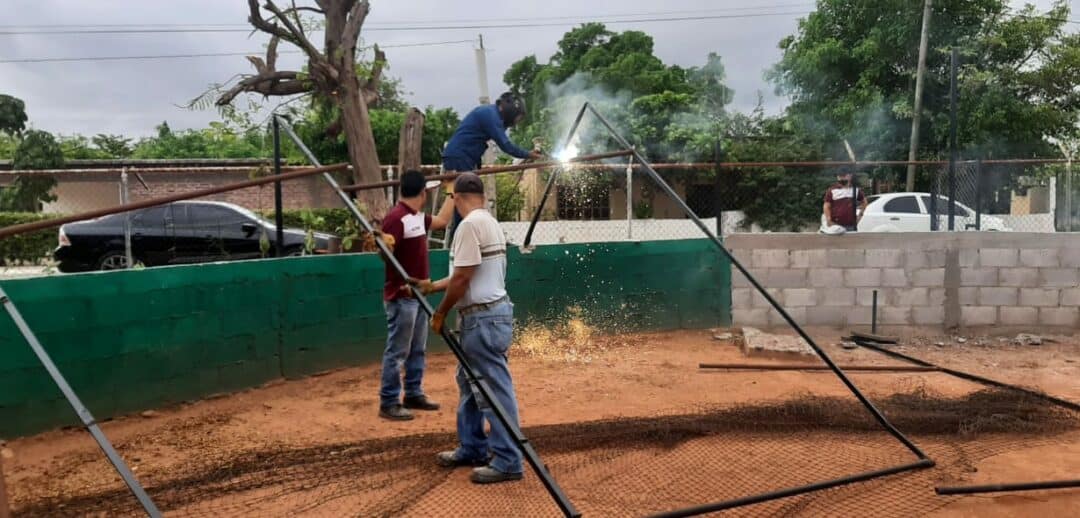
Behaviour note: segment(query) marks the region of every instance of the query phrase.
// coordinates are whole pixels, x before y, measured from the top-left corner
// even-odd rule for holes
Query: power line
[[[0,64],[51,63],[60,62],[105,61],[121,61],[194,58],[262,55],[262,51],[254,52],[234,52],[187,54],[157,55],[119,56],[74,57],[66,58],[33,58],[0,60]],[[474,43],[474,39],[465,40],[413,43],[404,44],[380,45],[380,48],[397,48],[422,47],[470,43]],[[277,52],[280,54],[304,54],[298,50],[286,50]]]
[[[62,35],[85,34],[155,34],[178,33],[248,33],[253,31],[250,27],[245,29],[215,28],[173,29],[169,28],[151,29],[85,29],[63,30],[8,30],[0,31],[0,35]],[[364,32],[387,31],[466,30],[474,30],[487,29],[491,30],[520,28],[559,27],[576,24],[577,21],[559,22],[488,24],[425,26],[382,26],[365,28]],[[786,11],[782,12],[774,12],[720,15],[641,18],[622,20],[577,20],[580,21],[606,24],[647,23],[715,20],[722,19],[738,19],[809,14],[814,11]]]
[[[222,28],[244,28],[251,31],[251,26],[247,24],[176,23],[160,24],[128,23],[124,24],[0,24],[0,29],[61,28],[69,29],[134,27],[143,28],[153,27],[164,28],[194,28],[199,27]],[[554,16],[503,18],[475,18],[453,19],[376,21],[365,24],[367,28],[391,25],[465,23],[518,22],[544,20],[576,20],[594,17],[598,15],[564,15]],[[746,7],[733,7],[704,9],[652,11],[629,13],[615,13],[602,15],[608,18],[617,18],[647,16],[666,16],[684,14],[719,13],[793,7],[813,7],[815,2],[800,2],[796,3],[761,5]]]

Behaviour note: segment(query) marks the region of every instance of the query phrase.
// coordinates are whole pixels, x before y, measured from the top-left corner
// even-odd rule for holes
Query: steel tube
[[[609,131],[612,136],[624,147],[631,150],[653,180],[684,212],[715,245],[784,319],[808,344],[867,409],[879,423],[885,429],[920,459],[929,459],[926,455],[885,417],[850,380],[831,358],[769,293],[708,228],[694,212],[658,173],[650,168],[648,163],[615,129],[593,106],[586,104],[593,114]]]
[[[883,348],[856,337],[855,341],[862,347],[921,366],[933,367],[941,372],[970,381],[990,386],[1012,390],[1045,400],[1072,410],[1080,412],[1080,404],[1059,398],[1037,391],[976,375],[944,367],[895,351]]]
[[[917,462],[880,470],[866,472],[826,481],[749,496],[732,500],[713,503],[652,515],[652,518],[680,518],[716,512],[724,510],[798,495],[896,474],[917,469],[926,469],[934,466],[934,462],[928,459],[922,459]]]
[[[1080,488],[1080,479],[1072,480],[1047,481],[1033,482],[982,485],[964,486],[935,487],[935,492],[940,495],[955,495],[997,492],[1029,491],[1036,490],[1071,488]]]
[[[510,433],[514,441],[561,511],[568,517],[576,517],[581,515],[551,475],[528,440],[521,431],[518,423],[510,421],[504,409],[483,377],[478,375],[469,362],[463,347],[445,325],[440,335],[454,354],[470,382],[487,401],[497,419]],[[324,178],[364,229],[372,234],[375,229],[330,174],[326,173]],[[380,237],[374,240],[382,253],[384,260],[404,278],[409,278],[408,274]],[[297,135],[286,121],[282,121],[282,126],[288,135],[313,164],[318,164],[318,160]],[[430,316],[436,312],[422,292],[416,286],[411,286],[414,297],[418,300],[422,309]]]
[[[52,219],[9,226],[0,229],[0,239],[23,233],[57,227],[68,223],[101,217],[170,203],[178,201],[182,201],[280,181],[284,181],[311,176],[318,174],[346,169],[348,164],[339,164],[329,166],[306,169],[283,174],[279,176],[270,176],[179,194],[137,202],[129,205],[96,210]]]
[[[629,150],[624,150],[576,157],[565,162],[558,161],[536,162],[513,165],[490,167],[486,167],[472,171],[468,171],[481,176],[501,173],[521,171],[531,169],[539,169],[563,166],[567,163],[579,163],[596,160],[626,156],[631,154]],[[398,185],[398,181],[387,181],[341,186],[342,191],[350,192],[391,187]],[[464,172],[455,172],[436,175],[430,175],[424,178],[428,181],[437,180],[449,180],[454,179]],[[617,165],[614,167],[623,167]]]
[[[275,219],[275,230],[276,234],[275,253],[275,257],[282,257],[284,244],[284,231],[282,182],[279,180],[274,183]],[[277,117],[272,117],[274,172],[275,176],[280,176],[282,174],[281,167],[280,129]]]
[[[148,516],[156,518],[161,516],[160,512],[111,443],[100,429],[94,417],[77,396],[28,325],[17,308],[0,286],[0,300],[12,320],[40,362],[68,402],[84,426],[94,439],[109,461],[141,505]]]
[[[550,194],[556,182],[561,169],[556,167],[551,173],[550,177],[543,194],[531,220],[522,244],[522,249],[527,249],[531,242],[535,228],[542,214],[543,209]],[[572,140],[589,105],[587,101],[579,111],[567,134],[562,147],[566,148]]]
[[[718,363],[700,363],[699,368],[706,369],[745,370],[780,371],[827,371],[832,370],[826,365],[778,364]],[[899,373],[910,372],[936,372],[940,369],[931,367],[913,366],[848,365],[840,366],[844,371],[881,372],[895,372]]]

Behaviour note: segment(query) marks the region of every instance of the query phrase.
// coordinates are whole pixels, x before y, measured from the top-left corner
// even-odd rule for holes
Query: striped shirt
[[[463,219],[454,233],[452,248],[452,264],[454,268],[477,266],[467,291],[455,307],[464,307],[492,302],[506,296],[505,279],[507,266],[505,237],[498,222],[486,209],[476,209]]]

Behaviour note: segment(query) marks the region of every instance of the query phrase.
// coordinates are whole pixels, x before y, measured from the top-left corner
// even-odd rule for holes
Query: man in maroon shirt
[[[842,170],[837,176],[837,183],[829,187],[825,194],[823,210],[827,228],[836,225],[840,225],[847,231],[856,231],[858,222],[865,211],[867,204],[864,192],[852,185],[852,174]],[[857,195],[859,210],[857,214],[855,199]]]
[[[387,264],[383,294],[388,324],[388,335],[383,357],[379,416],[393,420],[409,420],[414,417],[409,409],[436,410],[440,407],[424,395],[421,384],[425,365],[425,356],[428,331],[428,318],[412,295],[405,281],[391,265]],[[454,203],[445,203],[437,216],[433,217],[421,211],[427,201],[426,180],[421,171],[409,170],[402,175],[400,181],[401,201],[388,212],[382,223],[382,234],[393,237],[384,241],[393,241],[393,255],[411,278],[423,280],[430,278],[427,240],[429,231],[444,229],[451,220]],[[404,370],[404,400],[401,399],[403,366]]]

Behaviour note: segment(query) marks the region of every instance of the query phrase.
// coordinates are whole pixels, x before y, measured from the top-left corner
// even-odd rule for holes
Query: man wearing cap
[[[420,283],[424,292],[447,291],[445,296],[432,318],[432,328],[441,334],[446,314],[454,307],[458,310],[462,347],[469,362],[478,375],[483,377],[511,422],[518,423],[518,407],[507,358],[513,332],[513,306],[504,287],[507,266],[505,237],[496,219],[486,210],[483,184],[478,176],[472,173],[464,173],[455,180],[453,200],[455,208],[463,218],[453,238],[453,273],[449,278],[433,283]],[[439,465],[450,468],[461,466],[476,466],[471,475],[472,482],[481,484],[520,480],[523,472],[522,456],[508,431],[495,417],[488,404],[479,393],[474,391],[460,365],[456,376],[460,398],[457,416],[458,448],[438,454],[436,460]],[[485,432],[485,418],[490,425],[490,437]]]
[[[380,417],[392,420],[409,420],[414,417],[409,409],[426,410],[437,410],[439,405],[427,398],[422,389],[422,381],[425,365],[428,319],[402,277],[390,264],[386,264],[383,298],[387,315],[388,335],[383,357],[380,396]],[[410,278],[429,279],[428,231],[446,228],[451,218],[451,205],[447,202],[436,217],[421,212],[427,200],[425,176],[419,171],[409,169],[400,178],[400,200],[382,220],[382,237]],[[404,399],[402,400],[402,370],[404,366]]]
[[[825,194],[823,208],[823,217],[826,230],[834,225],[842,227],[847,232],[856,231],[858,223],[865,211],[867,201],[864,193],[853,185],[851,172],[841,170],[837,176],[837,183],[829,187]],[[859,209],[855,210],[857,204]]]

